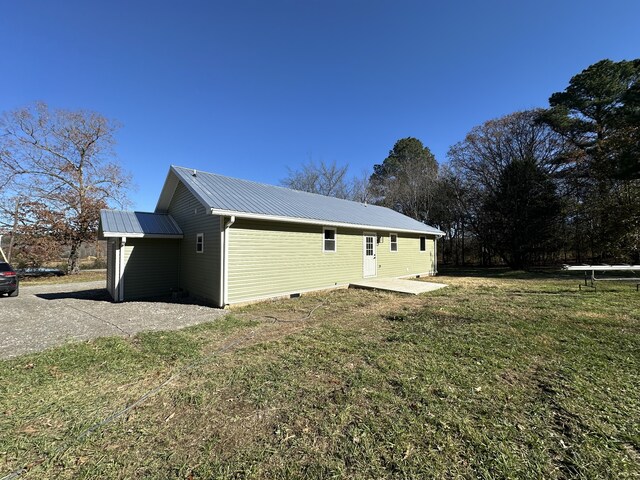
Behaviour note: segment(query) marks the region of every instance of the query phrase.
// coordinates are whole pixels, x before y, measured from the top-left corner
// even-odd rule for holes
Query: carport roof
[[[123,211],[102,209],[100,212],[100,230],[101,236],[105,238],[114,237],[155,238],[183,238],[183,233],[173,218],[168,214],[155,213],[131,211]]]

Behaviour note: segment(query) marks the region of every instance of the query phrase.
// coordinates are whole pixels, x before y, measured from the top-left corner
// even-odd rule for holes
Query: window
[[[196,253],[203,253],[204,251],[204,234],[202,233],[198,233],[196,239]]]
[[[390,251],[393,252],[397,252],[398,250],[398,239],[397,234],[390,233]]]
[[[420,252],[425,252],[426,250],[426,237],[422,236],[420,236]]]
[[[365,256],[369,257],[373,257],[375,254],[374,245],[374,241],[373,236],[368,235],[366,236],[365,237]]]
[[[323,228],[323,252],[336,252],[336,228]]]

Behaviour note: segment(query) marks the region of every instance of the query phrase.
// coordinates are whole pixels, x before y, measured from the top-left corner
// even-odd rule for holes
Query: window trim
[[[398,234],[393,232],[389,232],[389,245],[390,243],[389,251],[392,253],[398,253],[399,249],[398,238]],[[392,236],[395,236],[395,243],[392,239]],[[396,247],[394,251],[393,247],[394,243]]]
[[[196,254],[200,254],[204,253],[204,233],[197,233],[196,236]]]
[[[323,227],[322,240],[322,249],[323,253],[336,253],[337,251],[337,229],[334,227]],[[333,231],[334,236],[333,234],[334,249],[332,250],[327,250],[325,249],[327,238],[326,240],[325,233],[327,231]]]
[[[426,242],[427,238],[425,235],[421,235],[420,237],[419,235],[419,252],[422,253],[426,253],[427,249],[427,244]],[[422,248],[423,244],[424,241],[424,249]]]

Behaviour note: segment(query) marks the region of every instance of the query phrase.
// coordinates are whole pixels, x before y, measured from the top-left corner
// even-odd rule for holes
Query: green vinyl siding
[[[393,277],[406,276],[414,274],[430,274],[434,273],[434,237],[426,236],[426,251],[420,252],[420,235],[416,234],[407,234],[399,233],[397,238],[398,250],[394,252],[390,251],[390,235],[386,232],[380,232],[381,242],[377,245],[378,273],[378,277]]]
[[[336,228],[336,252],[323,252],[324,235],[322,226],[242,219],[238,219],[229,230],[228,238],[229,242],[228,303],[235,303],[255,299],[344,285],[363,278],[363,231],[359,229]],[[431,272],[429,251],[419,252],[419,235],[405,236],[399,232],[398,237],[399,251],[388,255],[389,246],[388,233],[382,244],[378,244],[378,277],[406,275]],[[427,238],[427,250],[432,243],[432,239]]]
[[[351,279],[360,277],[362,272],[362,234],[357,232],[347,233],[341,229],[337,229],[336,252],[323,252],[324,239],[322,226],[268,222],[238,219],[229,230],[228,258],[229,262],[228,279],[228,302],[234,303],[246,300],[305,290],[316,289],[348,283]]]
[[[177,186],[169,207],[169,212],[183,231],[184,236],[180,244],[180,260],[179,281],[180,287],[190,295],[220,306],[220,282],[221,266],[220,255],[221,251],[220,240],[220,217],[209,214],[206,209],[180,181]],[[196,247],[197,236],[200,232],[203,236],[203,253],[196,253]]]
[[[179,240],[167,239],[156,239],[128,238],[124,250],[124,259],[125,263],[124,274],[124,300],[131,300],[140,298],[169,295],[172,289],[178,288]]]

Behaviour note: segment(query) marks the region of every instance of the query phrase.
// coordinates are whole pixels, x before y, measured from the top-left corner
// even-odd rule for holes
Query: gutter
[[[408,229],[371,225],[357,224],[311,219],[306,219],[302,218],[260,214],[222,210],[214,208],[210,208],[210,214],[222,216],[231,215],[235,222],[235,217],[249,219],[275,221],[300,224],[308,224],[335,227],[340,227],[356,229],[362,229],[370,231],[377,231],[411,233],[423,235],[445,236],[444,232],[435,229],[431,231]]]
[[[103,232],[100,239],[115,238],[120,237],[125,234],[130,238],[145,238],[168,239],[180,239],[184,238],[184,234],[149,234],[141,233],[119,232]]]

